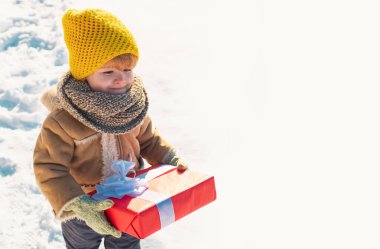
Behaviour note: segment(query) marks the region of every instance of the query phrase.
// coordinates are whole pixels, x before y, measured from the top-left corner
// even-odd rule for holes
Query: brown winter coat
[[[110,168],[113,161],[120,159],[127,160],[129,153],[135,163],[137,169],[142,167],[142,157],[151,164],[160,163],[168,163],[175,154],[174,149],[169,143],[164,140],[152,125],[151,117],[146,116],[143,123],[133,129],[129,132],[121,135],[101,134],[82,124],[66,111],[62,109],[54,109],[54,96],[45,96],[42,100],[49,110],[53,110],[47,117],[43,124],[35,146],[34,155],[34,170],[37,182],[41,190],[52,206],[57,218],[63,220],[70,217],[72,213],[63,210],[65,205],[74,198],[94,190],[94,187],[84,186],[96,184],[112,173]]]

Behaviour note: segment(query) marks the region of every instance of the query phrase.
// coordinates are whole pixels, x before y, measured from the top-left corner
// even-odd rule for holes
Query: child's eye
[[[108,75],[112,74],[114,72],[112,71],[105,71],[107,72],[103,72],[103,74]]]

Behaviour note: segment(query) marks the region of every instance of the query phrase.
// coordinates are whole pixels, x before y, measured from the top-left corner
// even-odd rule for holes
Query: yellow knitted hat
[[[136,42],[132,35],[122,22],[110,13],[100,9],[87,9],[83,10],[69,9],[65,13],[62,19],[62,23],[64,32],[64,39],[68,49],[70,70],[75,79],[80,80],[93,73],[111,59],[122,54],[128,53],[139,56]]]

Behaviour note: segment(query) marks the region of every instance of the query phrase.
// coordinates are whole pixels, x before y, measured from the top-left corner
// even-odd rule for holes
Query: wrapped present
[[[137,188],[133,190],[126,190],[115,184],[109,186],[114,188],[109,191],[104,191],[104,186],[98,186],[97,189],[105,192],[95,194],[98,199],[108,198],[114,201],[114,206],[105,211],[107,217],[111,224],[119,230],[138,238],[142,239],[147,237],[155,232],[172,223],[216,199],[216,194],[214,177],[203,173],[195,172],[191,170],[179,171],[174,167],[169,165],[159,165],[138,172],[136,176],[136,184]],[[123,191],[128,193],[122,196],[110,197],[106,193],[123,193]],[[129,183],[122,186],[133,185]],[[123,175],[126,171],[121,171]],[[131,180],[127,179],[128,183]]]

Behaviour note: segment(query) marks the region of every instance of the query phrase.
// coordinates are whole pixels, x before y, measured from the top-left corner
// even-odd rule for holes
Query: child
[[[44,121],[34,151],[34,171],[38,185],[52,206],[56,217],[62,221],[62,232],[67,248],[98,248],[103,237],[105,248],[140,248],[139,239],[118,231],[109,224],[103,212],[114,204],[111,200],[96,201],[85,194],[95,190],[94,186],[111,174],[111,163],[119,159],[133,161],[137,171],[143,167],[143,156],[150,164],[163,163],[177,166],[179,170],[186,170],[187,166],[168,142],[164,140],[152,125],[151,118],[147,115],[148,105],[148,98],[140,77],[134,75],[133,71],[138,59],[138,49],[133,37],[121,21],[108,12],[97,9],[88,9],[80,11],[71,9],[64,14],[62,20],[65,42],[68,49],[70,70],[59,81],[55,89],[49,91],[42,96],[42,101],[51,112]]]

